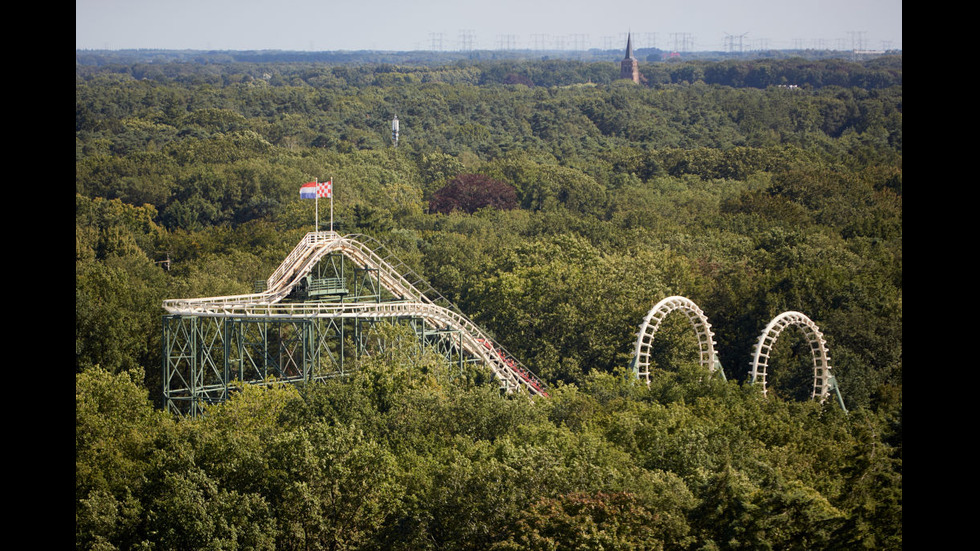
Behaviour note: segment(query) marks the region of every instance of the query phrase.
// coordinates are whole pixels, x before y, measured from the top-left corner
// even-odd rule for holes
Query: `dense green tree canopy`
[[[76,55],[76,547],[87,549],[546,549],[585,548],[690,549],[897,549],[902,547],[902,106],[901,56],[859,61],[787,59],[665,62],[641,59],[644,86],[620,81],[613,61],[490,59],[359,62],[356,54],[327,59],[256,53],[146,53],[136,56],[88,53]],[[336,229],[374,237],[549,384],[549,399],[501,396],[479,368],[455,378],[438,356],[409,354],[410,344],[361,359],[350,377],[310,386],[244,387],[197,419],[175,419],[161,410],[161,301],[172,298],[239,294],[266,278],[314,224],[313,202],[299,199],[298,187],[314,178],[333,181]],[[799,398],[800,388],[812,382],[809,352],[792,329],[782,334],[772,356],[770,398],[748,381],[751,351],[767,322],[788,309],[803,312],[821,327],[847,409]],[[668,295],[686,295],[710,320],[727,381],[707,376],[697,362],[697,339],[683,315],[668,315],[651,351],[653,382],[639,385],[628,367],[637,328],[652,305]],[[455,193],[456,209],[434,205],[460,183],[476,184],[484,197]],[[397,149],[391,142],[390,120],[397,114],[402,127]],[[386,338],[408,339],[393,328]]]

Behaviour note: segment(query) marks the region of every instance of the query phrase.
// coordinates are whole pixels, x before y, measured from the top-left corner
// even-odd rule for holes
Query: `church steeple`
[[[621,70],[620,79],[629,79],[636,83],[640,82],[638,67],[638,62],[634,55],[631,39],[631,33],[628,33],[628,37],[625,57],[621,63]]]

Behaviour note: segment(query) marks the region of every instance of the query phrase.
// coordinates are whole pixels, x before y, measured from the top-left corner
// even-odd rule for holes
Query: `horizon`
[[[76,50],[169,50],[339,52],[373,51],[386,52],[434,51],[439,52],[480,51],[571,51],[624,49],[628,32],[633,36],[634,48],[685,52],[708,51],[745,52],[767,50],[902,50],[902,4],[900,0],[831,0],[821,5],[770,0],[748,0],[738,3],[715,0],[692,0],[680,6],[621,3],[615,8],[596,12],[594,3],[583,0],[521,2],[517,0],[502,0],[492,6],[471,1],[431,0],[383,0],[371,4],[333,5],[331,1],[284,0],[274,6],[261,0],[170,0],[165,6],[149,0],[76,0]]]

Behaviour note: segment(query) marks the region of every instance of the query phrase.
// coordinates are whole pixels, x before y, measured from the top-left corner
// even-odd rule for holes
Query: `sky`
[[[714,50],[747,51],[762,49],[902,49],[902,0],[689,0],[666,2],[659,0],[619,0],[611,2],[592,0],[103,0],[76,0],[76,49],[279,50],[320,51],[399,50],[610,49],[624,48],[626,32],[632,33],[634,46],[686,51]]]

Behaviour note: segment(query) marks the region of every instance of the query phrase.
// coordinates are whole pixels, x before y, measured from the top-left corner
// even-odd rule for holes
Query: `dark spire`
[[[631,33],[628,33],[628,39],[627,43],[626,56],[624,59],[630,59],[634,58],[633,49],[631,43]]]

